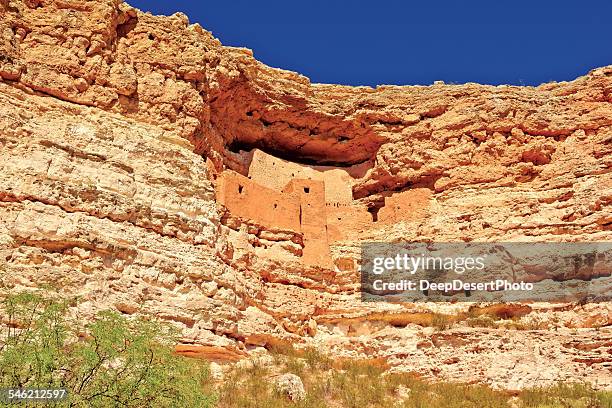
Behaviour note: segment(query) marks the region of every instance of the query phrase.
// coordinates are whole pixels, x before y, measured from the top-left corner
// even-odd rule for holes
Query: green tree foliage
[[[3,305],[3,323],[0,328],[0,388],[65,388],[68,392],[67,398],[55,406],[74,407],[209,407],[214,405],[215,397],[206,394],[204,385],[208,372],[205,364],[178,356],[173,353],[174,334],[167,327],[155,322],[142,320],[129,320],[115,312],[101,312],[93,323],[85,325],[69,320],[67,303],[45,299],[31,294],[21,294],[7,298]]]

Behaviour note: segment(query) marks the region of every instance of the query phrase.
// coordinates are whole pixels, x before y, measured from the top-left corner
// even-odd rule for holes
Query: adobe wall
[[[290,166],[284,167],[284,161],[268,161],[269,155],[260,155],[251,179],[232,171],[224,171],[217,179],[217,200],[228,209],[231,214],[271,229],[287,230],[302,234],[303,243],[302,258],[304,264],[326,267],[333,267],[329,244],[335,242],[350,239],[355,235],[372,228],[378,223],[389,224],[426,217],[432,190],[426,188],[414,189],[394,194],[385,198],[385,205],[378,211],[378,219],[376,223],[365,206],[353,204],[330,202],[327,198],[328,184],[321,180],[292,178],[279,190],[260,185],[259,180],[265,180],[269,184],[277,186],[282,177],[276,177],[278,171],[287,170]],[[273,170],[263,171],[272,162]],[[332,191],[337,184],[331,184]],[[288,175],[299,174],[295,172]]]
[[[353,234],[361,232],[373,227],[373,223],[372,214],[368,212],[366,206],[354,205],[342,205],[331,203],[326,203],[326,214],[328,237],[329,241],[333,242],[350,239]]]
[[[217,199],[232,215],[271,229],[289,230],[302,234],[303,244],[302,259],[305,264],[326,267],[333,267],[328,241],[325,201],[325,187],[323,181],[297,179],[291,180],[280,192],[260,185],[255,181],[230,170],[221,173],[217,179],[216,190]]]
[[[352,202],[353,198],[351,183],[352,179],[346,171],[341,169],[332,169],[328,170],[322,171],[313,170],[315,175],[314,179],[323,181],[325,185],[326,202],[329,203],[350,204]]]
[[[280,191],[289,183],[294,179],[306,179],[324,181],[325,197],[327,202],[345,203],[349,204],[352,200],[351,178],[347,172],[340,169],[316,170],[308,166],[298,164],[286,161],[270,155],[258,149],[254,149],[248,171],[249,178],[263,186]]]
[[[246,219],[267,227],[297,232],[301,231],[299,219],[300,207],[299,201],[288,197],[282,193],[262,186],[244,176],[232,171],[225,171],[217,178],[216,189],[217,201],[226,207],[232,215]]]
[[[422,218],[427,215],[427,210],[429,206],[432,193],[431,189],[423,188],[416,188],[397,193],[385,198],[385,206],[380,209],[378,213],[378,222],[387,224],[402,221],[407,221]]]
[[[284,188],[282,192],[298,198],[300,207],[299,212],[299,220],[304,243],[303,256],[303,260],[306,264],[327,267],[333,267],[328,241],[325,199],[325,184],[321,181],[315,180],[293,179]]]

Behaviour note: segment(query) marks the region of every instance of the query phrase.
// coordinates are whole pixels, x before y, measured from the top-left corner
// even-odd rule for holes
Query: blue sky
[[[271,66],[297,71],[311,78],[312,82],[362,85],[395,84],[399,85],[430,84],[435,80],[458,83],[473,82],[492,84],[536,85],[544,82],[570,80],[598,66],[612,65],[612,1],[489,0],[485,1],[333,0],[292,1],[214,0],[189,1],[185,0],[127,0],[131,5],[154,14],[171,14],[179,10],[188,15],[191,22],[198,22],[227,45],[248,47],[253,50],[256,58]]]

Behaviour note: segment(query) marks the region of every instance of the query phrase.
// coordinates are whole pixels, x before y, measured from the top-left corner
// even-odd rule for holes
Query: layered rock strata
[[[183,331],[181,353],[221,360],[239,360],[252,349],[290,343],[320,347],[337,356],[384,360],[390,367],[440,379],[483,382],[507,389],[562,381],[586,380],[599,388],[611,388],[612,307],[609,303],[504,305],[361,303],[358,288],[359,243],[369,240],[400,241],[610,241],[612,237],[612,67],[599,68],[571,82],[545,84],[535,87],[460,85],[354,87],[314,84],[300,74],[271,68],[257,61],[249,50],[222,46],[212,35],[180,14],[162,18],[143,13],[118,0],[1,0],[0,11],[0,283],[5,292],[38,289],[78,298],[76,310],[85,320],[101,309],[113,308],[127,314],[151,314],[174,324]],[[504,318],[508,328],[470,327],[462,316],[477,316],[483,309]],[[227,180],[235,180],[261,192],[241,202],[227,194]],[[262,202],[275,197],[285,216],[261,210]],[[442,332],[430,327],[440,315],[456,323]],[[319,195],[312,203],[304,198],[311,190]]]

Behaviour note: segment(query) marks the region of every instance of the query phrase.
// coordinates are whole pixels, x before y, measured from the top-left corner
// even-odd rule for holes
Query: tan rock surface
[[[39,288],[81,298],[77,311],[85,318],[108,306],[127,314],[146,313],[172,322],[182,329],[185,354],[232,361],[257,346],[288,342],[321,346],[338,356],[385,359],[397,370],[413,371],[435,378],[486,382],[505,389],[547,384],[559,380],[586,380],[601,388],[611,388],[612,306],[608,303],[581,305],[536,304],[517,318],[528,330],[470,327],[460,321],[452,329],[439,332],[429,328],[435,313],[458,317],[470,304],[361,304],[355,265],[362,240],[515,241],[611,241],[612,217],[612,67],[601,68],[571,82],[530,87],[467,85],[352,87],[312,84],[301,75],[264,66],[248,50],[226,47],[198,25],[189,25],[186,16],[157,17],[142,13],[117,0],[28,2],[0,1],[0,284],[5,291]],[[324,180],[327,198],[317,202],[316,226],[299,221],[296,228],[275,228],[253,215],[232,213],[223,202],[216,202],[215,185],[232,170],[249,179],[249,154],[239,152],[256,148],[304,170],[296,178]],[[312,244],[336,266],[303,260]],[[353,200],[347,204],[343,182],[352,190]],[[546,323],[536,331],[534,322]],[[376,212],[380,220],[366,218]]]

